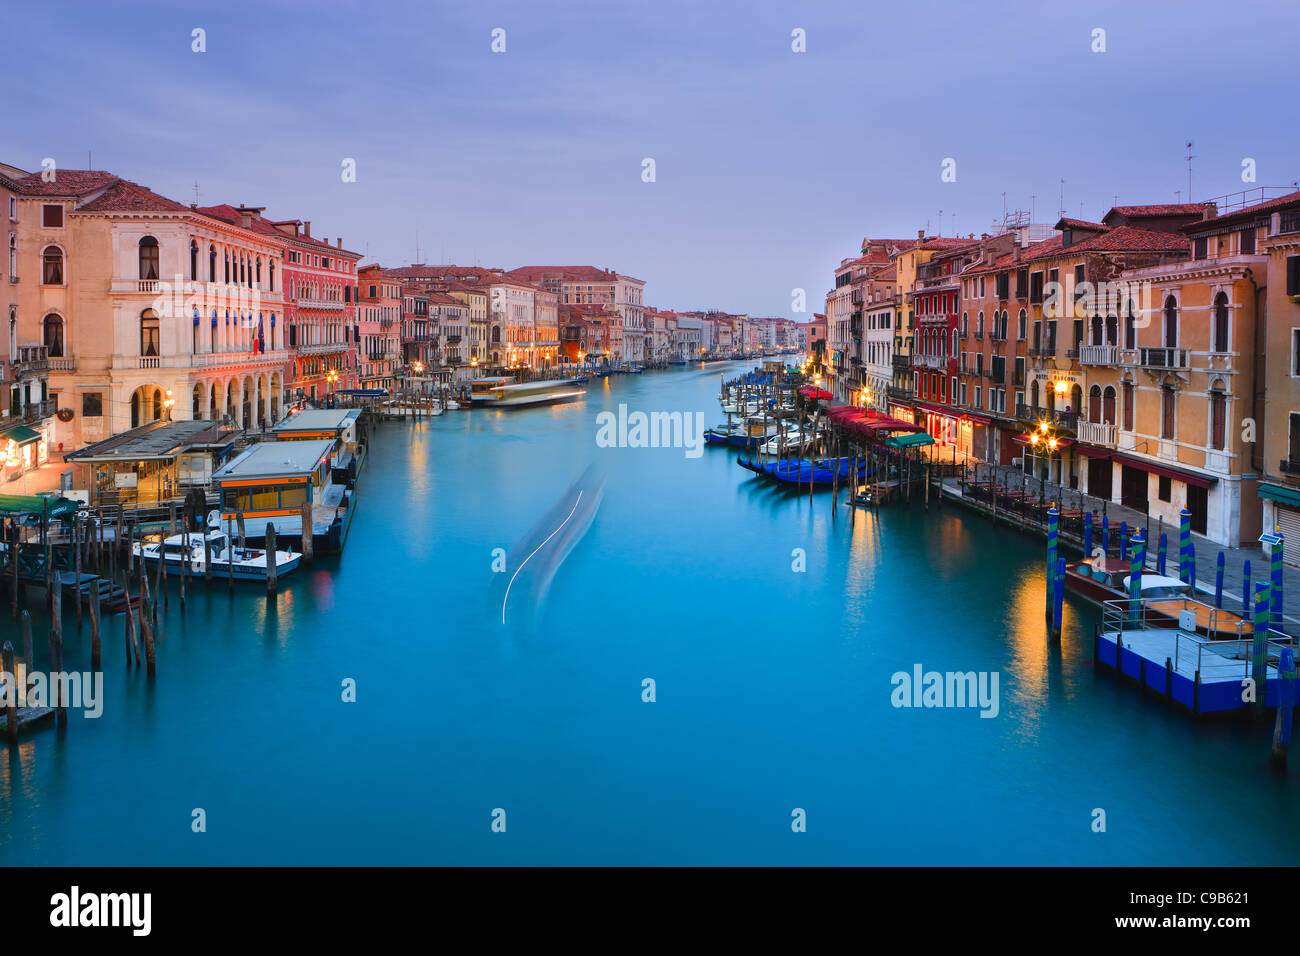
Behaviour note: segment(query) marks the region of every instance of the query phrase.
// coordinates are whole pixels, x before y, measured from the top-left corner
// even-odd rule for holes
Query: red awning
[[[992,419],[985,416],[969,413],[965,413],[962,417],[974,423],[984,425],[992,425],[993,423]]]
[[[805,385],[798,388],[798,393],[805,398],[822,401],[830,401],[834,396],[828,391],[809,385]]]
[[[927,412],[945,417],[956,418],[961,413],[938,406],[917,402],[914,406]]]
[[[1117,451],[1113,456],[1113,460],[1125,465],[1158,475],[1181,481],[1200,488],[1208,488],[1210,484],[1218,480],[1217,477],[1204,475],[1188,470],[1131,456]]]
[[[1111,459],[1115,454],[1114,449],[1107,449],[1082,443],[1079,443],[1076,448],[1079,453],[1092,458],[1101,459]]]
[[[861,434],[872,434],[885,431],[900,431],[915,432],[925,430],[915,424],[883,414],[875,409],[865,409],[855,406],[835,406],[827,410],[827,417],[835,424]]]

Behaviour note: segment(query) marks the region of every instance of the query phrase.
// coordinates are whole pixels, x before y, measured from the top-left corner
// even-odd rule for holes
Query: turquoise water
[[[1300,842],[1294,781],[1267,768],[1271,725],[1199,724],[1091,668],[1092,611],[1067,599],[1062,647],[1049,652],[1042,619],[1041,544],[955,510],[896,509],[831,519],[829,493],[796,497],[773,490],[715,448],[692,460],[679,448],[597,448],[597,411],[704,411],[706,425],[718,421],[717,373],[678,369],[593,383],[584,402],[547,408],[451,413],[430,423],[377,425],[346,555],[289,578],[272,605],[255,584],[196,592],[182,617],[175,589],[163,621],[156,683],[123,665],[120,617],[105,627],[106,704],[97,721],[73,713],[66,735],[42,729],[0,768],[0,861],[11,864],[759,864],[1178,864],[1295,863]],[[505,627],[491,595],[493,550],[513,548],[590,463],[607,479],[595,522],[562,564],[541,607],[511,604]],[[982,720],[976,710],[893,708],[891,675],[919,663],[928,671],[1000,671],[999,716]],[[68,609],[65,668],[89,666],[89,636]],[[191,832],[193,809],[206,811],[207,832]],[[791,832],[794,809],[806,810],[807,832]],[[1091,831],[1094,807],[1106,811],[1106,833]],[[356,680],[357,702],[341,701],[344,679]],[[642,702],[642,679],[655,680],[656,702]],[[495,808],[505,810],[506,832],[492,832]],[[791,570],[797,548],[806,551],[806,572]]]

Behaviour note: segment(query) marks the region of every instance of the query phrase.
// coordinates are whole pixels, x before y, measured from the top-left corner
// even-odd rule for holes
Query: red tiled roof
[[[1064,228],[1084,229],[1088,230],[1103,231],[1111,227],[1101,223],[1094,222],[1073,218],[1061,218],[1054,228],[1059,229]]]
[[[175,212],[186,213],[193,212],[190,207],[157,194],[146,188],[135,183],[119,180],[94,200],[73,211],[79,213],[124,212]]]
[[[42,179],[42,173],[33,173],[15,181],[16,190],[24,195],[41,196],[80,196],[119,181],[120,177],[106,171],[55,169],[53,181],[47,182]]]
[[[1194,214],[1200,215],[1203,210],[1203,204],[1152,204],[1148,205],[1115,206],[1107,213],[1118,213],[1128,218],[1161,217]]]
[[[198,212],[204,215],[232,225],[243,227],[242,222],[242,216],[246,212],[228,204],[198,208]],[[281,239],[288,239],[292,238],[274,226],[272,222],[264,219],[258,214],[250,214],[249,230],[264,235],[269,235]]]
[[[1238,210],[1200,221],[1191,223],[1182,227],[1183,231],[1192,233],[1199,229],[1208,227],[1213,228],[1242,219],[1252,218],[1261,213],[1269,212],[1296,205],[1300,205],[1300,190]]]
[[[533,283],[546,278],[559,278],[563,281],[578,282],[616,282],[619,278],[619,273],[588,266],[530,266],[509,270],[506,275],[517,280]]]

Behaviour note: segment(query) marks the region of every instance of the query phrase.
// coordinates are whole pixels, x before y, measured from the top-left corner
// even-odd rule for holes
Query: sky
[[[312,220],[312,230],[389,267],[419,261],[491,266],[584,265],[613,268],[646,281],[646,304],[681,310],[709,308],[806,320],[820,310],[840,260],[857,255],[862,238],[987,233],[1007,208],[1033,209],[1035,222],[1054,223],[1062,206],[1070,216],[1099,219],[1111,205],[1188,200],[1187,141],[1193,141],[1191,197],[1199,201],[1259,186],[1287,186],[1300,178],[1294,51],[1300,8],[1295,2],[873,3],[690,0],[425,3],[271,0],[254,3],[55,3],[28,5],[0,65],[7,97],[0,123],[0,161],[35,171],[47,156],[64,168],[103,168],[183,202],[222,203],[264,206],[272,218]],[[806,290],[807,313],[792,312],[794,289]],[[1246,159],[1254,160],[1255,183],[1241,180]],[[504,52],[493,52],[494,30],[504,30]],[[344,161],[355,160],[355,181],[344,182]],[[203,29],[204,52],[193,51],[195,29]],[[646,159],[654,161],[654,182],[644,181]]]

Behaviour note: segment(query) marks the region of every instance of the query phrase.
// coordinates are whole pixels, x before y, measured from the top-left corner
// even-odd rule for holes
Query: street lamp
[[[168,389],[166,393],[167,397],[163,403],[163,406],[165,410],[166,420],[170,421],[172,413],[171,410],[175,403],[173,396],[172,390]]]

